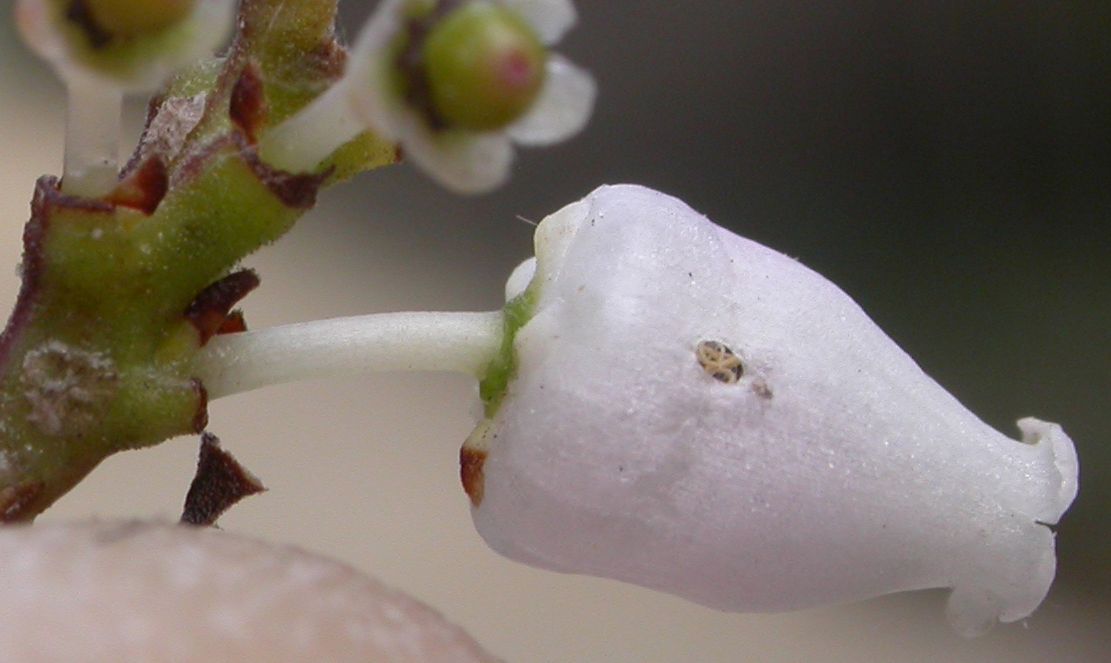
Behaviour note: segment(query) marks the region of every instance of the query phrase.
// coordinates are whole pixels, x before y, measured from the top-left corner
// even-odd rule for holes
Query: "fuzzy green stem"
[[[247,391],[270,385],[300,380],[384,371],[454,371],[481,377],[499,351],[503,330],[502,311],[488,312],[411,312],[378,314],[316,321],[215,337],[195,359],[194,371],[204,384],[210,399]]]
[[[321,186],[397,160],[392,146],[381,147],[369,136],[342,146],[331,159],[330,177],[279,172],[258,161],[251,139],[300,109],[341,75],[344,53],[334,41],[335,0],[241,0],[240,31],[227,56],[218,63],[201,63],[176,78],[151,107],[149,125],[124,184],[116,183],[119,90],[86,80],[71,81],[71,109],[64,184],[45,176],[37,184],[24,237],[21,293],[0,340],[0,523],[32,520],[112,453],[153,445],[174,435],[201,432],[207,424],[206,393],[190,369],[207,336],[228,321],[228,309],[252,286],[230,273],[245,256],[280,237],[314,203]],[[204,115],[194,117],[198,94],[203,98]]]
[[[123,96],[121,89],[100,81],[78,77],[67,81],[68,98],[66,124],[63,190],[65,194],[89,198],[98,198],[110,192],[116,186],[118,174],[118,156]]]

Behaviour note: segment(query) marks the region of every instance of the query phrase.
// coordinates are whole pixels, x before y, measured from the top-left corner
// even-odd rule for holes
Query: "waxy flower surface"
[[[967,635],[1029,615],[1043,600],[1055,574],[1054,526],[1076,496],[1077,462],[1072,443],[1059,426],[1031,418],[1020,419],[1021,440],[1010,439],[985,425],[918,368],[843,291],[798,262],[719,227],[674,198],[639,186],[606,186],[547,218],[536,228],[536,257],[510,277],[506,353],[483,384],[488,413],[462,450],[463,474],[478,531],[499,553],[543,568],[610,577],[670,592],[715,608],[740,611],[780,611],[930,587],[952,587],[947,611],[954,626]]]

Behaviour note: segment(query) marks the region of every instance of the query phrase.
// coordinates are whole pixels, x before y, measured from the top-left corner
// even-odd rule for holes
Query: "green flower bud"
[[[522,115],[533,104],[544,82],[547,53],[533,29],[510,10],[486,2],[472,2],[448,14],[428,35],[423,51],[431,102],[437,115],[450,126],[479,131],[494,130],[505,126]]]
[[[86,10],[97,27],[109,36],[116,38],[128,38],[158,32],[183,20],[191,13],[195,4],[195,0],[83,0]]]

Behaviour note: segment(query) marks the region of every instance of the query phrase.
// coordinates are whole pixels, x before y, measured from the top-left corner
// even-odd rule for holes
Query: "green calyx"
[[[186,18],[194,8],[197,0],[77,0],[74,4],[83,4],[93,24],[105,34],[113,38],[125,39],[158,32],[170,27]]]
[[[433,111],[449,126],[478,131],[501,129],[525,113],[534,102],[544,82],[547,52],[530,26],[511,11],[488,2],[471,2],[451,12],[435,25],[423,45],[423,58]]]
[[[485,374],[479,383],[480,396],[484,404],[485,417],[490,418],[495,414],[507,391],[509,383],[516,375],[518,362],[515,344],[517,333],[535,314],[536,297],[535,290],[531,287],[507,302],[503,309],[503,327],[502,342],[497,355],[490,363]]]

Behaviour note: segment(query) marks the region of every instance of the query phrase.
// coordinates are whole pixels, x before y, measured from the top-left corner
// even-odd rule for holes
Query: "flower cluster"
[[[158,196],[178,196],[148,214],[112,208],[121,95],[157,86],[170,73],[217,48],[231,25],[232,0],[18,0],[16,17],[27,41],[57,68],[71,95],[63,190],[41,179],[28,229],[23,292],[2,342],[0,367],[21,391],[0,417],[8,446],[25,454],[1,457],[0,520],[33,518],[109,453],[206,427],[208,400],[282,381],[371,370],[455,370],[477,377],[484,417],[461,447],[461,476],[477,530],[491,547],[511,558],[549,569],[610,577],[665,591],[717,608],[741,611],[787,610],[928,587],[950,587],[949,618],[963,634],[1027,617],[1043,600],[1055,575],[1054,526],[1076,497],[1078,465],[1072,442],[1058,425],[1024,417],[1018,441],[990,429],[919,369],[842,290],[796,261],[721,228],[673,197],[635,185],[605,186],[546,218],[535,230],[535,256],[511,273],[503,310],[475,313],[394,313],[328,320],[250,332],[231,306],[258,281],[248,270],[229,274],[238,259],[284,232],[312,203],[337,149],[368,130],[389,141],[441,183],[458,192],[489,191],[507,178],[515,144],[546,146],[582,129],[597,94],[590,75],[549,50],[577,20],[571,0],[383,0],[353,45],[339,81],[274,127],[260,121],[257,134],[236,123],[186,164],[189,177],[157,179]],[[315,64],[325,52],[334,77],[343,56],[326,19],[293,56],[257,45],[291,0],[244,0],[239,38],[214,86],[191,98],[215,113],[265,117],[275,62],[299,57]],[[244,471],[243,487],[214,501],[205,481],[187,499],[186,522],[211,523],[227,504],[260,487]],[[151,573],[164,574],[163,556],[188,545],[180,531],[139,528]],[[244,578],[262,568],[245,563],[263,554],[250,544],[229,551],[212,542],[205,555]],[[117,574],[124,554],[60,560],[60,569],[93,567]],[[0,536],[9,557],[53,538]],[[468,640],[449,632],[445,646],[479,659],[486,657]],[[316,561],[278,556],[278,569],[319,568]],[[96,529],[59,532],[67,542],[100,537]],[[310,68],[302,101],[318,91],[318,68]],[[321,4],[303,2],[299,11],[318,17]],[[439,623],[414,608],[416,622]]]

